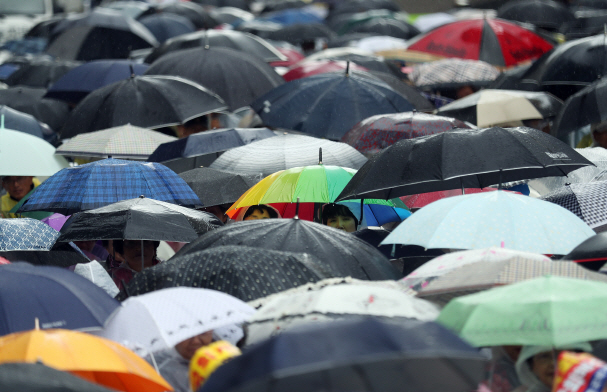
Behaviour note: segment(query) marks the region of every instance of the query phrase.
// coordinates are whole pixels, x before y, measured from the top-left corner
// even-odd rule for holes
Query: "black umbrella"
[[[368,21],[354,25],[346,30],[350,33],[371,33],[375,35],[388,36],[404,39],[409,39],[414,37],[421,32],[414,26],[400,19],[388,18],[375,18]]]
[[[235,28],[238,31],[249,33],[263,38],[267,38],[267,34],[280,29],[284,26],[275,22],[256,19],[253,20],[245,21],[237,25]]]
[[[5,105],[21,112],[29,114],[36,118],[37,120],[50,126],[52,130],[60,130],[69,115],[69,109],[66,103],[50,99],[43,99],[47,89],[18,86],[8,89],[0,90],[0,105]]]
[[[589,124],[596,123],[600,123],[607,120],[607,107],[605,107],[605,101],[607,98],[607,78],[602,78],[569,97],[566,101],[557,119],[553,134],[558,137],[564,137],[570,132],[577,130]]]
[[[263,6],[262,13],[265,13],[279,11],[290,9],[295,9],[304,7],[309,6],[310,2],[303,0],[270,0],[263,2]]]
[[[41,58],[37,59],[15,58],[3,64],[8,64],[17,68],[11,75],[2,82],[10,86],[21,85],[30,87],[47,88],[56,81],[73,68],[77,67],[81,63],[70,61],[64,61]]]
[[[234,7],[220,7],[212,10],[212,16],[221,23],[224,24],[236,25],[241,22],[249,20],[253,20],[255,17],[252,13],[240,8]]]
[[[532,64],[526,64],[502,71],[496,79],[487,86],[487,88],[492,89],[522,90],[527,91],[538,91],[540,87],[532,84],[523,84],[522,80],[525,76],[526,72],[528,72]]]
[[[443,190],[465,188],[482,188],[492,185],[518,180],[551,176],[562,176],[576,169],[593,164],[560,140],[540,131],[526,127],[508,128],[493,127],[484,129],[457,129],[433,135],[398,141],[390,147],[375,155],[358,171],[336,200],[367,198],[389,199],[400,196]]]
[[[277,250],[293,252],[309,253],[317,257],[320,261],[329,266],[340,276],[351,276],[356,279],[371,280],[399,279],[400,275],[390,264],[388,260],[376,249],[367,243],[345,232],[315,223],[297,219],[262,219],[264,220],[247,221],[231,224],[213,232],[208,233],[183,248],[178,252],[177,256],[219,246],[248,246],[268,250]]]
[[[118,0],[120,1],[104,2],[103,7],[113,9],[118,11],[125,15],[135,19],[156,13],[156,9],[155,5],[139,1],[131,0]]]
[[[223,111],[227,108],[223,100],[214,93],[195,83],[182,78],[167,76],[134,76],[127,79],[101,88],[91,93],[74,108],[62,131],[62,138],[69,138],[81,133],[91,132],[127,124],[148,128],[157,128],[184,123],[191,119],[213,112]]]
[[[572,22],[575,18],[573,13],[562,3],[551,0],[510,0],[499,8],[497,13],[497,17],[503,19],[532,24],[545,30],[554,31],[558,31],[564,24]]]
[[[573,21],[561,26],[560,32],[564,33],[567,41],[603,33],[604,31],[604,26],[607,22],[607,12],[604,10],[598,10],[591,8],[583,8],[575,12],[575,18]]]
[[[119,12],[114,10],[98,8],[91,13],[65,19],[56,26],[53,31],[55,35],[48,47],[46,53],[61,59],[87,61],[99,59],[110,59],[127,58],[133,50],[148,48],[158,45],[157,41],[149,30],[134,19],[126,17]]]
[[[327,43],[327,48],[334,48],[347,47],[351,46],[351,44],[355,43],[364,38],[372,37],[375,34],[369,33],[348,33],[343,35],[334,37],[330,39]]]
[[[80,377],[75,376],[67,372],[60,371],[46,366],[40,362],[35,363],[7,363],[0,365],[0,392],[14,392],[18,391],[37,392],[110,392],[114,390],[102,387],[98,384],[89,382]]]
[[[268,32],[262,36],[265,38],[278,41],[285,41],[295,45],[303,43],[307,41],[313,41],[318,38],[324,38],[328,40],[336,34],[325,25],[320,23],[297,23],[295,24],[287,25],[277,30]]]
[[[205,207],[208,207],[225,204],[233,204],[238,198],[262,179],[262,175],[253,175],[239,174],[231,172],[204,167],[194,169],[178,174],[192,189],[203,203]]]
[[[56,250],[55,249],[47,251],[37,250],[15,251],[6,251],[0,252],[0,256],[12,262],[24,261],[34,265],[41,265],[61,267],[69,267],[81,263],[85,264],[91,261],[84,255],[81,252],[74,249],[68,244],[62,244],[65,246],[55,246]]]
[[[171,3],[158,7],[158,11],[175,14],[188,18],[197,29],[210,29],[217,26],[219,24],[201,5],[191,2],[171,2]]]
[[[201,47],[179,51],[166,55],[158,60],[146,71],[146,75],[173,75],[187,78],[208,88],[223,98],[232,111],[248,105],[254,100],[276,87],[284,83],[283,79],[275,72],[273,68],[258,58],[232,49],[219,47]]]
[[[34,25],[24,36],[26,38],[44,38],[48,39],[52,37],[55,27],[61,23],[65,19],[65,15],[61,14],[42,20]]]
[[[350,0],[352,1],[338,2],[334,8],[330,13],[330,17],[332,18],[338,15],[347,14],[353,14],[378,9],[383,9],[396,12],[400,12],[400,8],[396,2],[392,0]]]
[[[571,260],[586,268],[590,269],[594,271],[599,271],[604,264],[607,263],[607,233],[603,232],[597,234],[581,243],[568,254],[562,257],[562,260]]]
[[[99,208],[82,212],[75,214],[66,221],[62,228],[59,242],[118,239],[141,240],[157,240],[187,242],[195,240],[198,236],[222,226],[222,224],[214,215],[169,203],[143,197],[122,201]]]
[[[230,7],[239,9],[244,10],[249,10],[249,0],[193,0],[196,4],[206,5],[216,7]]]
[[[37,119],[30,115],[21,112],[4,105],[0,105],[0,116],[3,116],[3,123],[5,128],[30,134],[42,138],[45,136],[51,136],[55,133],[45,124],[40,123]]]
[[[126,292],[130,295],[137,295],[164,288],[181,286],[213,289],[227,293],[245,301],[249,301],[305,284],[337,276],[332,270],[310,254],[286,252],[242,246],[221,246],[173,257],[168,261],[147,269],[135,276],[126,287]]]
[[[280,61],[284,61],[285,57],[273,46],[263,39],[252,34],[230,30],[209,30],[207,31],[201,31],[176,37],[167,41],[153,50],[151,54],[144,60],[148,63],[152,63],[162,56],[169,53],[179,50],[206,46],[217,47],[226,47],[246,53],[258,57],[267,62]]]
[[[395,69],[392,65],[381,57],[375,56],[360,49],[349,47],[344,48],[336,48],[324,50],[307,57],[305,61],[319,60],[324,59],[342,61],[349,61],[366,68],[371,71],[393,74],[399,77],[400,70]]]
[[[139,19],[139,22],[145,26],[155,37],[159,43],[162,43],[169,39],[177,36],[194,32],[196,29],[190,20],[182,16],[169,13],[161,13],[159,14],[145,16]]]

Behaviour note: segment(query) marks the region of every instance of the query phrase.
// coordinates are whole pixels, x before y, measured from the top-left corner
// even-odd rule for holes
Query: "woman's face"
[[[255,209],[250,215],[243,219],[246,220],[269,219],[271,218],[270,215],[267,210],[263,209]]]
[[[142,270],[141,242],[143,242],[143,264],[144,268],[152,267],[156,252],[155,246],[153,241],[125,240],[123,245],[124,255],[124,260],[128,263],[129,267],[138,272]]]
[[[555,359],[558,355],[558,352],[549,351],[547,352],[539,353],[532,357],[532,363],[531,370],[542,383],[551,388],[552,388],[553,381],[555,372]]]
[[[185,340],[179,343],[175,347],[176,350],[184,359],[189,360],[193,357],[196,351],[201,347],[211,344],[213,340],[213,332],[212,330]]]
[[[356,224],[354,218],[348,216],[340,215],[336,215],[327,219],[326,225],[332,227],[348,232],[352,232],[356,231]]]

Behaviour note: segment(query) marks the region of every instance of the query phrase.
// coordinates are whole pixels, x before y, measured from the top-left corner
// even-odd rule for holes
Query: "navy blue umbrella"
[[[149,162],[162,162],[174,159],[196,156],[224,151],[236,147],[242,146],[252,142],[276,136],[274,132],[266,128],[253,128],[249,129],[243,128],[225,128],[193,134],[186,138],[162,144],[152,153],[148,159]]]
[[[37,318],[41,329],[54,328],[86,330],[101,329],[108,318],[120,305],[102,289],[90,281],[68,270],[56,267],[34,266],[27,263],[16,263],[0,266],[0,306],[3,310],[0,315],[0,336],[16,332],[34,329]]]
[[[0,116],[4,116],[4,124],[6,128],[30,134],[44,139],[44,134],[52,134],[53,132],[46,124],[40,123],[37,119],[30,115],[11,108],[4,105],[0,105]]]
[[[461,392],[475,390],[484,375],[484,357],[475,349],[451,332],[436,323],[413,320],[394,322],[384,321],[374,318],[355,318],[357,319],[311,324],[298,330],[292,329],[251,347],[240,356],[219,367],[197,392],[209,392],[213,391],[232,392],[266,391],[279,392],[328,391],[372,391],[393,392],[405,390],[411,392],[444,391]]]
[[[382,81],[363,77],[347,73],[333,73],[319,74],[289,82],[272,90],[254,101],[251,105],[266,126],[297,130],[319,137],[338,140],[358,122],[368,117],[378,114],[412,111],[414,107],[410,102]]]
[[[132,75],[142,75],[147,69],[149,65],[136,63],[129,60],[99,60],[89,62],[72,69],[50,87],[46,93],[45,97],[76,103],[83,99],[92,91],[116,82],[127,79]]]
[[[192,22],[183,16],[169,13],[161,13],[159,14],[151,15],[140,18],[139,22],[145,26],[155,37],[159,43],[162,43],[169,39],[177,36],[194,32],[196,29]]]

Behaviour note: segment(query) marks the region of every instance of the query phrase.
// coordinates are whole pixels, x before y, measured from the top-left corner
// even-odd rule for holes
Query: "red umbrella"
[[[276,46],[276,49],[282,54],[287,57],[287,61],[279,61],[268,63],[273,67],[289,67],[302,60],[306,57],[297,51],[286,47]]]
[[[435,201],[448,197],[459,196],[463,193],[461,190],[455,189],[457,190],[449,190],[432,192],[399,197],[409,209],[419,209]],[[486,192],[497,191],[497,188],[465,188],[465,194],[481,193]],[[506,192],[521,194],[519,192],[505,191]]]
[[[322,73],[344,71],[347,67],[347,61],[321,60],[314,61],[308,61],[302,62],[291,67],[288,72],[283,75],[284,81],[289,81],[306,77]],[[368,71],[367,68],[351,63],[349,64],[350,70],[363,71]]]
[[[553,48],[552,44],[532,31],[511,22],[499,19],[474,19],[453,22],[434,29],[423,35],[410,41],[409,50],[415,50],[442,56],[486,61],[492,65],[510,67],[526,61],[536,59]]]

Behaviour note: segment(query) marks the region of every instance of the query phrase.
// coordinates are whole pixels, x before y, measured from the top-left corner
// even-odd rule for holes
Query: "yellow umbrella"
[[[120,391],[131,392],[153,392],[172,391],[173,389],[147,362],[128,349],[113,341],[80,332],[59,329],[43,330],[36,329],[29,331],[15,333],[0,337],[0,363],[32,363],[41,362],[45,365],[62,371],[66,371],[92,382]]]

